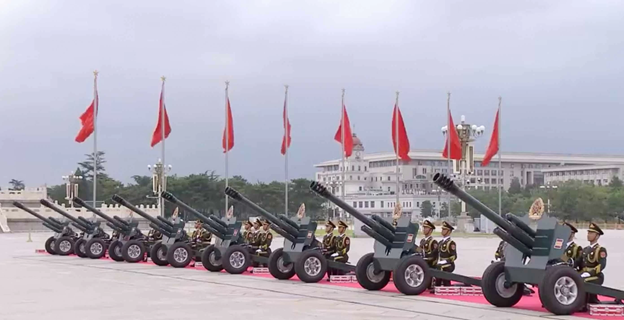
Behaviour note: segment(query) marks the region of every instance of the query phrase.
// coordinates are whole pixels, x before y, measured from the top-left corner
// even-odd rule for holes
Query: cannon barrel
[[[452,180],[443,174],[436,173],[433,178],[434,183],[444,190],[454,195],[475,209],[497,225],[499,227],[508,233],[511,237],[515,238],[527,248],[531,249],[535,243],[534,239],[519,228],[496,213],[476,199],[466,192],[457,187]]]
[[[137,208],[132,204],[120,196],[116,194],[112,196],[112,200],[131,210],[149,221],[154,225],[160,227],[158,228],[151,227],[164,234],[172,234],[173,230],[170,226],[166,224],[161,221],[150,216],[146,213]],[[166,231],[166,233],[161,232],[161,229]]]
[[[109,222],[105,222],[107,223],[105,224],[113,230],[119,232],[123,232],[125,229],[118,228],[120,227],[116,225]]]
[[[285,223],[279,219],[274,215],[265,210],[242,195],[237,191],[230,187],[227,187],[225,190],[226,195],[236,200],[245,204],[249,207],[254,211],[260,214],[269,220],[273,224],[277,225],[281,229],[295,238],[299,233],[298,229],[293,228],[290,224]]]
[[[16,201],[15,200],[12,204],[16,207],[17,207],[30,214],[41,220],[51,226],[57,227],[62,229],[62,224],[58,220],[51,218],[46,218],[38,214],[32,210],[26,207],[21,203]]]
[[[527,225],[517,216],[511,213],[507,213],[505,217],[509,221],[513,223],[529,235],[530,237],[535,238],[536,234],[536,232]]]
[[[110,223],[116,226],[117,227],[112,229],[117,229],[124,230],[125,228],[124,226],[120,224],[109,216],[105,214],[99,210],[86,203],[84,200],[78,197],[74,197],[72,202],[74,202],[85,208],[95,214],[101,217]]]
[[[387,226],[383,225],[372,219],[368,218],[351,206],[342,200],[335,196],[323,185],[319,182],[313,181],[310,186],[310,189],[321,196],[327,199],[350,214],[354,217],[359,220],[371,229],[379,234],[385,238],[391,243],[394,239],[394,234],[395,228],[390,225],[388,225],[392,228],[387,228]]]
[[[532,249],[527,248],[527,247],[515,238],[510,235],[505,231],[499,227],[498,227],[493,230],[493,233],[497,235],[504,241],[508,243],[512,246],[517,249],[521,252],[526,255],[532,255]]]
[[[49,217],[48,219],[53,222],[59,226],[62,226],[63,224],[62,222],[53,217]]]
[[[161,226],[154,223],[150,223],[149,226],[153,229],[159,232],[163,235],[167,237],[172,238],[174,234],[168,230],[166,230]]]
[[[162,223],[164,223],[166,225],[170,227],[173,227],[173,223],[172,223],[165,218],[161,216],[157,216],[156,218]]]
[[[80,220],[74,217],[62,210],[57,207],[46,199],[41,199],[40,202],[43,205],[51,209],[72,221],[73,222],[81,226],[85,229],[89,229],[93,228],[91,223],[87,224]],[[80,229],[84,231],[86,230]]]
[[[113,218],[117,223],[118,221],[121,225],[125,226],[129,226],[129,223],[126,221],[117,216],[113,216]]]
[[[285,223],[288,224],[294,228],[298,230],[299,230],[299,226],[292,220],[285,215],[284,214],[280,214],[279,216],[278,214],[278,218]]]
[[[49,224],[49,223],[45,221],[41,224],[49,229],[57,233],[62,233],[63,229],[63,228],[58,226]]]
[[[282,229],[278,226],[274,224],[272,224],[271,223],[270,228],[283,237],[288,240],[294,243],[296,241],[296,237],[293,236],[289,234]]]
[[[227,227],[221,224],[214,221],[215,220],[221,221],[220,219],[212,215],[207,216],[199,212],[182,201],[169,192],[164,191],[160,194],[164,199],[174,204],[181,206],[185,211],[189,212],[203,222],[204,227],[210,232],[214,234],[221,239],[223,239],[223,235],[227,233]],[[207,224],[210,228],[206,228]],[[218,232],[212,232],[216,230]],[[221,234],[221,236],[217,235]]]
[[[84,232],[87,232],[87,227],[86,229],[83,225],[73,222],[71,222],[71,224],[80,230]]]
[[[385,220],[381,217],[377,215],[372,215],[372,217],[371,218],[378,223],[383,227],[385,227],[389,231],[393,233],[395,232],[395,228],[389,222]]]

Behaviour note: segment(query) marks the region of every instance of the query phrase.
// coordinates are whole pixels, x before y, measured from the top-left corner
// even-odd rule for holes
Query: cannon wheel
[[[399,262],[394,272],[393,280],[396,287],[401,293],[408,295],[419,295],[430,287],[432,278],[429,272],[428,273],[429,267],[422,257],[414,255],[402,258]]]
[[[155,264],[159,266],[166,266],[169,264],[167,260],[166,259],[167,248],[160,242],[156,242],[152,247],[150,251],[150,257],[151,259],[154,263]]]
[[[60,255],[64,256],[72,254],[74,250],[74,242],[71,237],[66,236],[62,236],[55,241],[54,246],[54,250]]]
[[[309,283],[315,283],[321,281],[324,277],[327,271],[327,259],[323,256],[319,250],[307,250],[302,252],[294,266],[295,271],[299,279],[304,282]]]
[[[85,240],[83,239],[78,239],[74,244],[75,251],[74,249],[74,251],[77,256],[82,258],[86,258],[85,245]]]
[[[233,274],[240,274],[246,271],[251,262],[251,258],[247,248],[239,245],[232,245],[225,251],[224,256],[222,260],[222,264],[224,268],[228,273]]]
[[[216,249],[214,245],[210,245],[204,249],[202,254],[201,259],[202,264],[206,270],[213,272],[220,272],[223,268],[221,256],[220,251]]]
[[[108,248],[108,254],[111,259],[118,262],[124,261],[124,258],[123,258],[121,249],[123,244],[118,240],[113,240],[115,241],[111,242]]]
[[[44,245],[46,252],[52,255],[57,255],[56,251],[55,250],[55,243],[56,239],[52,236],[47,239]]]
[[[85,252],[88,257],[92,259],[99,259],[103,257],[106,253],[106,249],[107,247],[103,240],[99,238],[94,238],[86,242],[85,247]]]
[[[505,286],[505,281],[504,262],[500,261],[489,265],[484,272],[482,278],[482,292],[488,302],[493,305],[499,307],[511,307],[518,303],[522,297],[524,292],[524,284],[520,283],[515,283],[507,289]]]
[[[293,277],[296,272],[294,263],[285,264],[283,258],[283,248],[279,248],[271,253],[269,257],[268,264],[269,271],[272,276],[277,279],[282,280],[287,280]]]
[[[547,269],[542,282],[538,288],[540,300],[546,309],[556,315],[569,315],[581,309],[585,302],[586,297],[584,287],[584,281],[576,271],[568,266],[554,266]]]
[[[135,240],[131,240],[122,245],[120,241],[118,247],[120,248],[121,258],[126,261],[130,263],[134,263],[142,261],[145,255],[146,249],[144,245],[141,241]]]
[[[364,288],[368,290],[375,291],[380,290],[385,287],[388,283],[390,279],[391,273],[388,271],[382,271],[376,274],[375,272],[373,263],[374,259],[374,253],[368,253],[360,258],[356,265],[356,269],[355,272],[358,283]]]
[[[167,251],[167,260],[172,267],[179,268],[184,268],[188,266],[193,259],[194,255],[193,251],[189,245],[185,242],[175,242]]]

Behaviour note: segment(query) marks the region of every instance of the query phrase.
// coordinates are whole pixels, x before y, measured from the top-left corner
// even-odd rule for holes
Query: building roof
[[[564,172],[568,171],[589,170],[612,169],[621,169],[624,165],[624,164],[613,164],[611,165],[588,165],[574,166],[570,166],[550,168],[545,168],[541,170],[544,172]]]

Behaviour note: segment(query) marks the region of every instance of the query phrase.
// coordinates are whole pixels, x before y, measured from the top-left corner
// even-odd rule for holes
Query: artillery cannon
[[[70,221],[65,218],[59,220],[52,217],[45,218],[17,201],[15,201],[11,204],[34,216],[43,222],[43,225],[54,232],[54,235],[48,238],[45,242],[45,249],[49,254],[56,255],[68,255],[73,253],[74,244],[78,236],[70,227]]]
[[[559,223],[556,218],[543,214],[543,207],[535,211],[533,205],[528,215],[521,217],[508,213],[504,218],[455,185],[451,179],[444,175],[438,173],[432,178],[435,184],[454,195],[478,211],[497,225],[493,232],[510,245],[505,248],[505,261],[493,262],[484,272],[482,278],[482,291],[488,302],[498,307],[513,307],[522,297],[525,284],[538,285],[540,301],[547,310],[557,315],[569,315],[581,309],[585,303],[587,293],[611,297],[621,301],[624,297],[624,291],[584,282],[578,272],[564,261],[566,247],[565,244],[571,233],[570,227]],[[530,227],[533,223],[537,224],[536,230]]]
[[[394,284],[401,293],[409,295],[417,295],[428,289],[433,277],[446,280],[451,280],[474,286],[480,286],[480,280],[452,273],[429,268],[422,256],[417,252],[416,238],[419,228],[417,224],[412,223],[408,217],[394,216],[395,224],[376,215],[369,218],[365,216],[357,210],[332,194],[326,187],[319,182],[312,182],[310,186],[311,190],[335,204],[363,223],[361,230],[375,240],[373,253],[365,254],[357,263],[355,272],[358,283],[367,290],[380,290],[386,286],[390,279],[391,273],[395,273]]]
[[[160,216],[154,218],[142,211],[120,196],[116,194],[112,196],[112,200],[129,209],[151,222],[149,226],[162,234],[162,239],[159,241],[153,244],[149,250],[149,255],[151,259],[156,265],[163,266],[168,265],[167,254],[168,250],[177,242],[188,242],[188,237],[184,229],[185,225],[185,222],[175,214],[170,219],[166,219]],[[183,256],[183,252],[179,251],[180,255],[176,255],[176,261],[184,261],[192,257],[187,256]],[[142,257],[144,252],[139,252]],[[122,246],[122,254],[124,250]],[[126,245],[131,242],[130,240]]]
[[[268,264],[269,274],[278,279],[289,279],[296,274],[301,281],[309,283],[321,281],[329,268],[345,271],[355,271],[354,265],[327,260],[321,251],[321,244],[315,237],[317,223],[304,216],[304,212],[300,211],[295,220],[283,215],[273,215],[248,199],[229,186],[225,192],[229,197],[244,204],[271,222],[270,227],[277,233],[284,237],[283,247],[271,252],[268,259],[255,255],[251,258],[259,262]],[[231,273],[241,273],[248,268],[250,257],[250,252],[241,246],[230,246],[224,256],[224,268]]]
[[[82,258],[88,257],[94,259],[101,259],[105,254],[111,237],[100,228],[100,222],[95,219],[90,221],[82,217],[75,218],[52,203],[42,198],[39,202],[44,206],[58,213],[71,221],[72,225],[81,230],[80,238],[75,241],[74,246],[74,253],[78,256]]]
[[[125,261],[133,263],[141,261],[145,255],[146,250],[146,246],[149,247],[148,239],[138,228],[138,221],[134,220],[131,215],[126,221],[116,216],[110,217],[99,210],[93,207],[80,198],[74,196],[73,201],[93,213],[107,221],[106,225],[114,231],[108,249],[108,253],[110,258],[117,262]]]
[[[218,272],[223,269],[222,262],[222,258],[229,247],[233,245],[240,245],[243,241],[240,232],[242,223],[236,220],[229,211],[225,218],[221,219],[213,215],[206,216],[178,199],[171,193],[164,191],[161,195],[164,199],[183,208],[201,221],[204,228],[214,235],[217,239],[214,244],[209,245],[205,248],[195,248],[191,245],[181,243],[173,245],[171,250],[179,250],[174,248],[180,248],[187,251],[188,256],[194,256],[196,260],[201,259],[202,264],[208,271]],[[172,266],[176,266],[169,256],[173,252],[169,251],[168,258]],[[190,260],[185,264],[179,264],[180,268],[189,264]]]

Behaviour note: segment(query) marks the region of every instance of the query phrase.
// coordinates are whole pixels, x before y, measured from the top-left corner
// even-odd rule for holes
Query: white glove
[[[585,272],[581,274],[581,277],[584,278],[588,277],[591,275],[589,273]]]
[[[437,264],[442,265],[447,264],[447,261],[445,260],[441,260],[437,262],[439,263]]]

